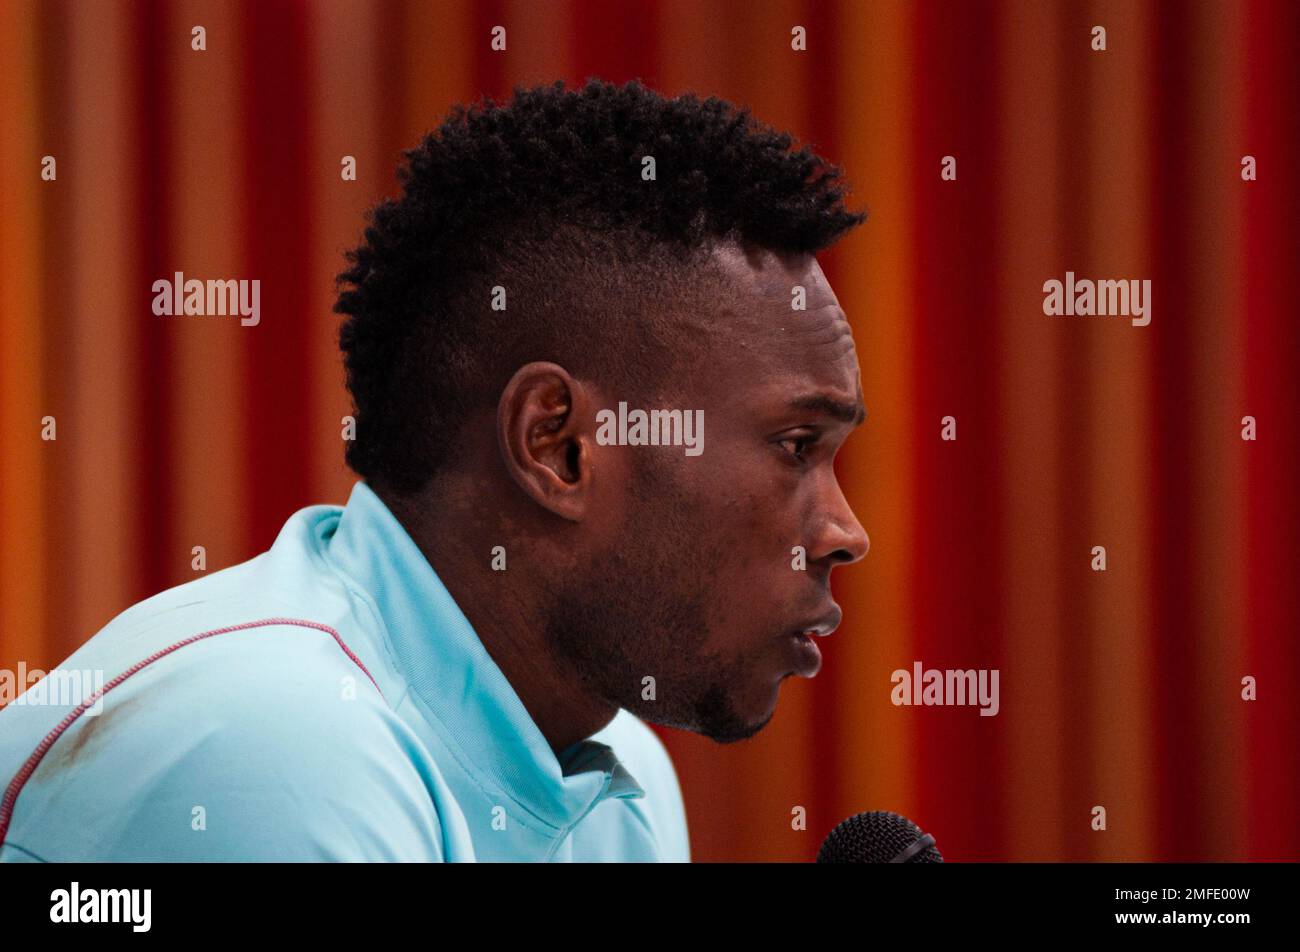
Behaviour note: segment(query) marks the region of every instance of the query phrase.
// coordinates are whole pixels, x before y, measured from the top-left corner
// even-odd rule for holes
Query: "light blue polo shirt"
[[[124,611],[58,667],[64,675],[81,670],[103,693],[68,697],[38,684],[0,712],[0,861],[690,861],[683,801],[671,760],[655,733],[633,714],[622,710],[605,729],[556,756],[427,560],[377,494],[358,481],[346,506],[307,507],[289,518],[271,549],[251,560],[161,593]]]

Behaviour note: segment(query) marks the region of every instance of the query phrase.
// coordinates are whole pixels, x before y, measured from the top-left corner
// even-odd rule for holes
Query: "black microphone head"
[[[897,862],[930,863],[943,862],[942,856],[934,845],[934,839],[905,817],[886,811],[860,813],[844,820],[829,833],[822,845],[815,861],[821,863],[886,863]]]

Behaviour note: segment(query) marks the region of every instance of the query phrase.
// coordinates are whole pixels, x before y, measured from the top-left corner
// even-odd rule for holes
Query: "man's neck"
[[[544,604],[535,585],[520,583],[519,574],[492,570],[489,557],[493,545],[464,542],[474,529],[466,529],[455,510],[439,505],[436,527],[424,514],[431,511],[429,505],[390,502],[387,496],[383,499],[417,545],[472,626],[491,658],[498,666],[556,755],[605,727],[617,713],[617,708],[586,695],[576,675],[559,665],[544,638]]]

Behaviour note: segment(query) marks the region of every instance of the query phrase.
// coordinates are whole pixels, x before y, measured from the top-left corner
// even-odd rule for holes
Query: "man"
[[[837,169],[717,99],[663,99],[641,86],[519,89],[509,104],[459,109],[407,156],[401,197],[378,205],[340,283],[341,342],[357,425],[346,459],[360,477],[345,508],[317,505],[294,514],[266,554],[138,603],[110,623],[60,667],[104,672],[105,689],[79,705],[16,703],[0,714],[0,858],[8,860],[689,860],[686,820],[673,766],[647,721],[729,742],[752,736],[771,719],[784,678],[815,675],[821,660],[814,642],[840,621],[828,587],[832,567],[864,557],[869,541],[844,499],[831,464],[838,447],[864,415],[851,330],[814,256],[863,219],[845,209]]]

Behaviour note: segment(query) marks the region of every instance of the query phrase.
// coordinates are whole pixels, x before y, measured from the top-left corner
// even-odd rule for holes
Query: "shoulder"
[[[10,834],[15,844],[48,859],[157,860],[259,860],[442,859],[444,833],[436,801],[445,792],[406,724],[395,715],[336,633],[303,623],[270,620],[187,642],[108,682],[98,715],[84,713],[59,733],[25,783],[16,802]]]

